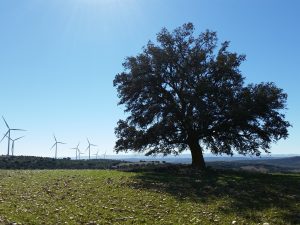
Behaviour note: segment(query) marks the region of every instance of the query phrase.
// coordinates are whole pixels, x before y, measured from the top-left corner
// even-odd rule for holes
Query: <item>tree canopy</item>
[[[273,83],[245,84],[243,76],[239,68],[246,56],[228,51],[229,42],[225,41],[218,48],[217,33],[208,30],[195,37],[193,23],[188,23],[177,28],[171,32],[164,28],[157,34],[157,41],[154,43],[150,41],[137,56],[127,57],[123,65],[124,71],[116,75],[114,81],[120,100],[119,104],[124,105],[128,117],[124,120],[119,120],[115,131],[117,138],[115,148],[116,152],[125,151],[144,152],[148,155],[161,153],[165,155],[172,154],[178,154],[189,148],[192,155],[192,165],[197,168],[204,168],[203,150],[208,149],[215,154],[227,154],[232,155],[235,151],[240,154],[253,154],[258,156],[263,152],[268,153],[272,142],[287,138],[289,123],[282,112],[286,107],[287,94]]]

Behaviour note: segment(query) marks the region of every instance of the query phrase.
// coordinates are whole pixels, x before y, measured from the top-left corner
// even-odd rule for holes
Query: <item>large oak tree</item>
[[[227,154],[231,155],[235,152],[242,154],[252,154],[259,155],[263,152],[269,152],[270,144],[288,136],[288,129],[290,125],[281,111],[286,107],[287,94],[273,83],[246,84],[239,68],[246,56],[228,51],[229,42],[223,42],[218,49],[216,32],[206,31],[195,37],[193,23],[187,23],[171,32],[164,28],[158,33],[156,43],[150,42],[144,47],[142,52],[136,56],[126,58],[124,65],[124,72],[117,74],[114,80],[114,85],[117,89],[120,100],[119,104],[124,105],[128,116],[125,120],[120,120],[115,130],[117,141],[115,147],[116,152],[125,151],[144,152],[148,155],[161,153],[165,155],[170,154],[178,154],[187,149],[191,151],[193,167],[201,169],[205,168],[203,150],[208,149],[215,154]]]

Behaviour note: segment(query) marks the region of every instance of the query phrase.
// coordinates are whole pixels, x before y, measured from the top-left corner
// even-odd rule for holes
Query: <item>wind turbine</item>
[[[108,165],[107,166],[107,161],[104,165],[105,170],[106,169]],[[103,155],[105,161],[106,155],[106,150],[104,154]]]
[[[99,150],[95,153],[97,154],[92,154],[96,156],[96,160],[98,157]]]
[[[78,151],[79,155],[78,153],[79,159],[80,161],[80,155],[85,153]]]
[[[15,141],[20,139],[26,136],[22,136],[20,137],[15,139],[11,139],[10,137],[10,139],[12,142],[11,151],[13,157],[14,154],[14,147]]]
[[[80,141],[77,146],[78,147],[70,148],[76,150],[76,161],[78,157],[78,155],[80,155],[80,151],[79,149]],[[80,157],[79,158],[80,160]],[[78,153],[79,153],[79,154],[78,154]]]
[[[10,153],[10,143],[11,139],[10,134],[11,136],[11,131],[25,131],[27,130],[20,129],[10,128],[4,117],[2,116],[3,119],[8,130],[3,137],[0,142],[2,142],[2,140],[6,137],[8,137],[8,148],[7,155],[11,154]]]
[[[87,146],[86,151],[88,148],[89,151],[89,161],[90,159],[90,147],[93,146],[98,146],[94,144],[91,144],[88,138],[87,139],[88,143],[88,147]]]
[[[55,142],[53,146],[52,146],[50,150],[55,146],[55,159],[57,159],[57,145],[60,144],[67,144],[62,142],[57,141],[56,137],[54,136],[56,135],[53,135],[55,140]]]

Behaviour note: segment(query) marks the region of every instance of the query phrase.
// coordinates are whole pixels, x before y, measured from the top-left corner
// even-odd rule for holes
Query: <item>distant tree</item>
[[[117,74],[114,80],[114,85],[117,89],[120,100],[119,104],[125,105],[125,112],[129,114],[126,120],[119,120],[115,131],[117,138],[115,148],[116,152],[125,151],[144,152],[148,155],[161,153],[165,155],[170,154],[178,154],[189,148],[192,156],[192,166],[199,169],[205,168],[203,150],[208,149],[215,154],[225,154],[232,155],[235,151],[241,154],[254,154],[258,156],[263,152],[269,153],[270,144],[288,136],[289,123],[280,111],[286,107],[287,94],[273,83],[245,84],[239,67],[246,57],[228,50],[229,42],[223,42],[217,51],[217,33],[206,30],[197,37],[193,37],[194,27],[192,23],[187,23],[171,32],[164,28],[157,34],[157,43],[150,42],[143,48],[143,52],[134,57],[128,57],[123,64],[124,72]]]

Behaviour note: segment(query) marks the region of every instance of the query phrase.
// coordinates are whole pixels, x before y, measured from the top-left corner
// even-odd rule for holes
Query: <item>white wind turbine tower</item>
[[[105,153],[103,154],[104,160],[106,157],[106,150]]]
[[[2,117],[8,130],[3,137],[0,142],[2,142],[2,141],[6,136],[8,139],[8,146],[7,155],[11,154],[10,153],[10,143],[11,139],[10,134],[11,136],[11,131],[25,131],[27,130],[20,129],[10,128],[8,124],[4,118],[2,115]]]
[[[89,161],[90,159],[90,150],[91,146],[98,146],[94,144],[91,144],[88,138],[87,139],[88,143],[88,147],[87,146],[86,151],[88,148],[89,151]]]
[[[10,137],[10,140],[12,141],[11,152],[12,157],[14,155],[14,151],[15,141],[16,141],[26,136],[22,136],[20,137],[15,139],[11,139]]]
[[[76,161],[78,159],[78,155],[80,160],[80,150],[79,149],[80,141],[77,146],[73,148],[70,148],[76,150]]]
[[[56,135],[53,135],[55,140],[55,142],[51,148],[50,151],[55,145],[55,159],[57,159],[57,145],[60,144],[67,144],[62,142],[57,141],[56,137],[54,136]]]

